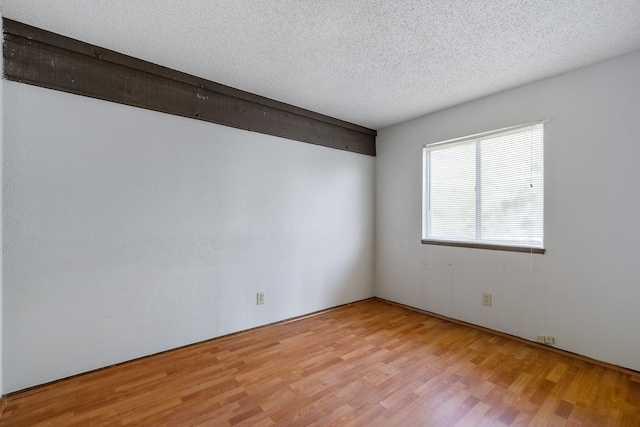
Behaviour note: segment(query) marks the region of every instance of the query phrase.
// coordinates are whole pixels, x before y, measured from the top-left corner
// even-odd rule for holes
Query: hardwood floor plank
[[[93,372],[9,396],[0,420],[1,427],[86,426],[332,426],[451,426],[488,425],[528,426],[547,425],[588,426],[640,426],[640,383],[635,376],[586,361],[408,309],[377,299],[370,299],[294,321],[217,339]]]

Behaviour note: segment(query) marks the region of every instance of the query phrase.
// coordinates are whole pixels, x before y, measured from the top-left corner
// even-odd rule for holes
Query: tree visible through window
[[[493,247],[498,246],[543,249],[543,123],[531,124],[424,146],[423,242],[427,243],[456,244]]]

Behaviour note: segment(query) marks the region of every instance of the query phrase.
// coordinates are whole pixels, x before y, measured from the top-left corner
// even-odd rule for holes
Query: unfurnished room
[[[3,35],[0,92],[2,183],[2,274],[0,284],[0,427],[105,426],[640,426],[640,191],[640,4],[639,0],[480,1],[142,0],[136,1],[0,0]]]

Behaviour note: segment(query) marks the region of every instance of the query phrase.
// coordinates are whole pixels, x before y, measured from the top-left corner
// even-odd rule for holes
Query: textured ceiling
[[[473,0],[386,0],[100,0],[0,0],[0,11],[3,16],[227,85],[375,129],[379,129],[414,117],[640,49],[640,0],[493,0],[489,1]]]

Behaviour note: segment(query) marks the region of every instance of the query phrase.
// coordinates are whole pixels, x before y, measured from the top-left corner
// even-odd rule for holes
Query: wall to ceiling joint
[[[375,130],[370,129],[193,76],[106,49],[8,19],[4,19],[4,74],[6,79],[123,104],[300,141],[368,155],[375,155]]]

